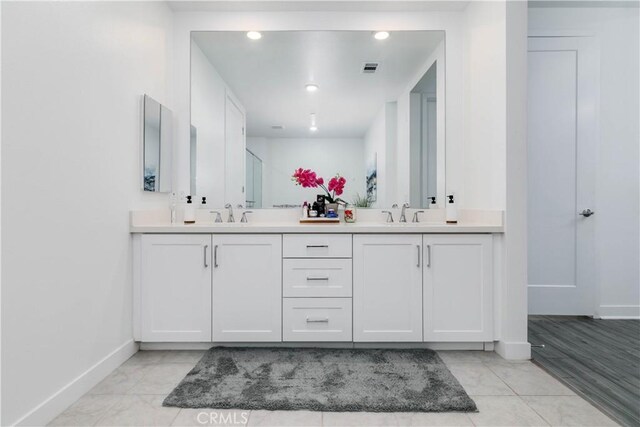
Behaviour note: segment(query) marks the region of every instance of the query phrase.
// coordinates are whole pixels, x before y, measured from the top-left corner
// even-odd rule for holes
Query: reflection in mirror
[[[410,96],[410,149],[411,153],[410,164],[410,206],[418,208],[427,208],[434,202],[443,201],[444,191],[444,177],[439,175],[439,169],[444,169],[444,155],[440,155],[439,151],[443,149],[438,147],[437,132],[437,62],[434,62],[428,70],[412,90]],[[440,183],[442,188],[437,188]]]
[[[256,208],[300,206],[304,201],[314,201],[323,188],[304,188],[292,182],[292,174],[299,168],[312,170],[327,183],[338,174],[347,180],[341,199],[352,202],[359,198],[372,207],[387,207],[394,203],[412,202],[423,207],[422,192],[425,198],[444,184],[444,147],[435,143],[444,139],[429,136],[440,132],[435,124],[428,126],[436,117],[436,90],[430,96],[422,87],[444,85],[435,77],[435,70],[444,62],[444,31],[397,31],[384,40],[377,40],[371,31],[281,31],[263,33],[260,39],[251,39],[243,32],[192,32],[191,55],[191,123],[197,130],[197,139],[192,134],[191,195],[206,196],[212,206],[241,204]],[[419,114],[410,107],[416,96],[425,97],[425,123],[413,123],[408,115]],[[425,136],[414,149],[409,126],[425,128]],[[415,193],[420,196],[414,200],[413,189],[398,191],[398,181],[407,182],[417,176]]]
[[[143,187],[144,191],[158,192],[170,192],[172,188],[172,142],[171,112],[166,108],[153,99],[144,94],[144,105],[143,146]]]

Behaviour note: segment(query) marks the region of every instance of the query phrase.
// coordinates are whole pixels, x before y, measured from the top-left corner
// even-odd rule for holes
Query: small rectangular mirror
[[[153,192],[170,192],[172,188],[172,132],[171,121],[172,115],[171,111],[147,95],[144,95],[144,112],[143,141],[143,190]]]

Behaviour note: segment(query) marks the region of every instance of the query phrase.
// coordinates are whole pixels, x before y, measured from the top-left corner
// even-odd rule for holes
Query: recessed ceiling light
[[[262,36],[260,32],[254,31],[250,31],[246,33],[247,37],[252,40],[257,40],[261,38]]]
[[[316,92],[319,88],[320,87],[316,84],[314,84],[310,83],[305,85],[305,89],[309,92]]]
[[[379,32],[374,32],[374,38],[378,40],[383,40],[387,39],[390,35],[389,32],[385,31],[377,31]]]
[[[313,125],[311,126],[310,126],[309,130],[312,132],[316,132],[318,130],[317,126]]]

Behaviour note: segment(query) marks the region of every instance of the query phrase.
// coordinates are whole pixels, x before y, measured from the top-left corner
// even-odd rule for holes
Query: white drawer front
[[[352,341],[352,298],[283,298],[283,341]]]
[[[294,258],[352,258],[352,236],[349,234],[285,234],[283,237],[283,256]]]
[[[352,259],[283,259],[283,297],[352,297]]]

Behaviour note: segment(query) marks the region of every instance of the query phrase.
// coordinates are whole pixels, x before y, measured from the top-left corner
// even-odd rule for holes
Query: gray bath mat
[[[164,406],[194,408],[338,411],[399,412],[436,412],[451,411],[472,412],[477,410],[475,404],[434,351],[424,349],[414,350],[283,348],[211,348],[163,402]]]

